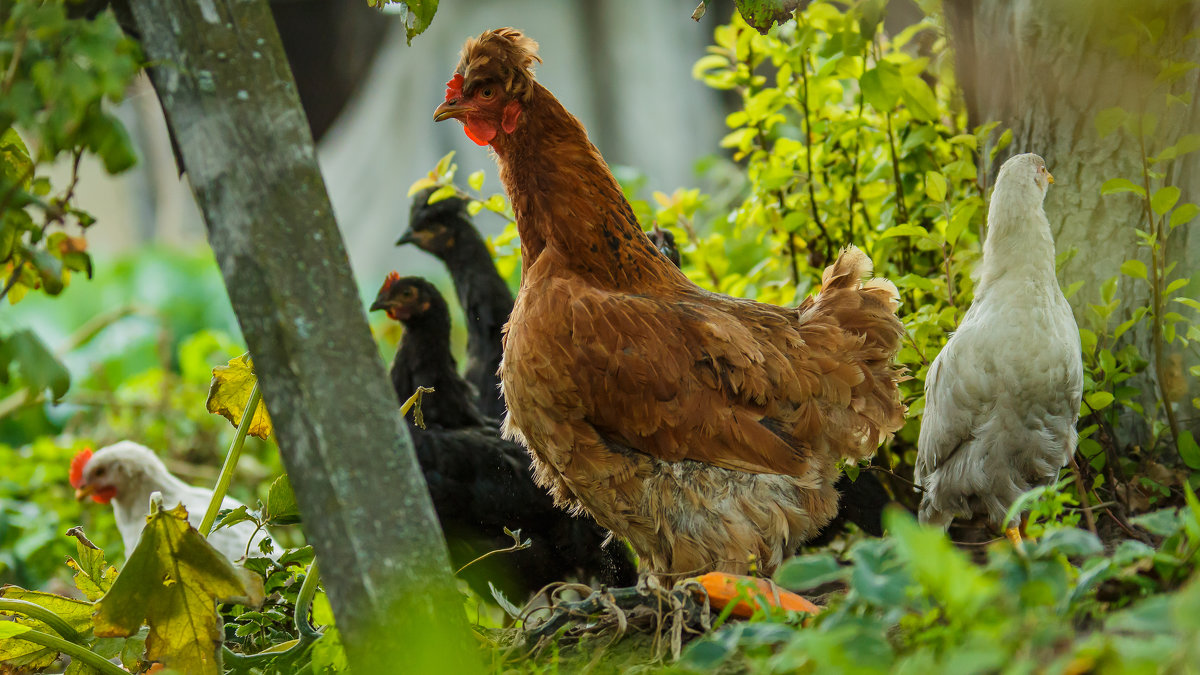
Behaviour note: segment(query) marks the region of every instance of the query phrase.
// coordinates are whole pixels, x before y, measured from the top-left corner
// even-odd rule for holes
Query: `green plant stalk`
[[[200,534],[207,537],[210,533],[221,505],[230,485],[232,477],[241,453],[248,430],[258,407],[261,397],[260,387],[257,379],[253,386],[228,453],[223,464],[213,496],[199,528]]]
[[[56,636],[36,630],[29,630],[13,637],[12,639],[24,640],[58,651],[82,662],[105,675],[130,675],[124,669],[112,663],[85,647]]]
[[[1166,236],[1162,228],[1162,217],[1156,223],[1150,199],[1149,163],[1145,147],[1145,133],[1139,133],[1138,138],[1142,163],[1144,196],[1143,201],[1147,218],[1147,229],[1153,233],[1154,239],[1151,249],[1151,276],[1148,280],[1151,286],[1152,296],[1152,345],[1156,383],[1174,443],[1178,452],[1180,429],[1166,388],[1164,375],[1165,371],[1162,355],[1164,349],[1162,333],[1163,300],[1162,295],[1163,278],[1162,269],[1165,269]]]
[[[79,634],[67,621],[51,610],[32,602],[16,599],[0,598],[0,611],[19,613],[42,622],[49,626],[65,639],[74,643],[79,643],[81,639]]]

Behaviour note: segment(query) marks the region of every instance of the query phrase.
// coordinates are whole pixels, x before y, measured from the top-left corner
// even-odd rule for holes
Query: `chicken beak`
[[[93,486],[84,484],[75,490],[75,499],[78,501],[82,501],[91,495],[96,490]]]
[[[458,105],[457,100],[444,102],[435,109],[434,116],[434,121],[439,122],[448,119],[458,119],[466,115],[472,109],[468,106]]]
[[[370,311],[375,311],[388,308],[388,304],[386,299],[377,298],[370,307]]]
[[[1051,173],[1048,171],[1046,171],[1046,175],[1048,183],[1050,184],[1054,184],[1055,180]]]
[[[407,244],[415,243],[415,239],[414,232],[410,229],[405,231],[395,243],[395,246],[399,246]]]

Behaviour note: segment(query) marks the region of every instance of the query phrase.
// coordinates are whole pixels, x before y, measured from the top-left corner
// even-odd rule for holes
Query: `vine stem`
[[[58,636],[31,629],[14,636],[12,639],[25,640],[58,651],[82,662],[105,675],[130,675],[124,669],[110,662],[84,646],[75,643]]]
[[[1073,468],[1075,486],[1081,502],[1088,527],[1092,534],[1098,535],[1097,526],[1085,485],[1084,485],[1079,466],[1075,458],[1075,454],[1073,451],[1069,457],[1071,467]]]
[[[49,626],[65,639],[73,643],[78,643],[80,639],[79,633],[63,618],[51,610],[29,601],[9,598],[0,598],[0,611],[18,613],[43,622]]]
[[[221,470],[218,481],[204,517],[199,528],[201,535],[207,537],[210,533],[221,505],[230,485],[234,471],[241,454],[246,436],[261,399],[261,395],[259,383],[256,379],[251,391],[241,419]]]

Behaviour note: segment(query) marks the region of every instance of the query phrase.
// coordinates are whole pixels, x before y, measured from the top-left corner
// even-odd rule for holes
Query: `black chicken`
[[[428,199],[437,188],[424,189],[415,196],[411,206],[409,227],[399,239],[397,245],[411,243],[443,260],[450,272],[460,304],[466,316],[467,340],[467,364],[463,378],[478,390],[480,408],[484,414],[499,419],[506,411],[499,389],[498,370],[502,354],[501,331],[514,305],[513,295],[495,267],[484,239],[471,222],[464,199],[454,196],[429,204]]]
[[[469,427],[497,427],[497,421],[484,415],[475,403],[473,391],[458,373],[450,347],[450,323],[448,306],[437,289],[423,279],[412,277],[402,279],[393,271],[387,278],[370,310],[385,310],[389,317],[404,324],[406,329],[390,370],[393,386],[402,403],[421,386],[434,388],[436,394],[423,398],[421,406],[425,424],[431,428],[454,429]]]
[[[468,386],[456,373],[448,342],[451,321],[445,301],[433,285],[418,277],[401,278],[393,272],[385,282],[371,308],[387,310],[388,316],[406,325],[391,373],[401,401],[411,395],[417,385],[435,387],[435,392],[424,397],[421,405],[427,429],[409,425],[416,453],[448,544],[452,562],[457,568],[490,551],[513,545],[503,528],[521,529],[521,536],[532,539],[532,547],[517,552],[490,557],[468,568],[462,575],[476,593],[490,599],[487,581],[491,581],[511,599],[524,599],[550,582],[573,578],[613,585],[630,585],[636,578],[636,568],[627,549],[618,542],[605,543],[607,533],[592,521],[573,517],[554,506],[551,497],[533,483],[529,456],[523,448],[501,438],[495,424],[479,411]]]

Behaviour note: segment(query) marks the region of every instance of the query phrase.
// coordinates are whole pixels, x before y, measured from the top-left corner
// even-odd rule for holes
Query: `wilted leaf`
[[[735,4],[743,19],[760,33],[765,36],[775,22],[782,24],[792,18],[792,13],[798,5],[797,0],[735,0]]]
[[[74,581],[77,588],[91,601],[97,600],[108,591],[117,575],[116,568],[107,563],[101,549],[95,547],[83,537],[80,528],[72,528],[67,534],[77,537],[77,556],[73,558],[68,557],[67,561],[69,566],[76,570]]]
[[[239,425],[247,402],[256,380],[251,359],[248,353],[233,359],[225,366],[218,366],[214,368],[206,405],[207,410],[212,413],[221,415],[230,421],[235,427]],[[260,400],[248,431],[250,435],[265,439],[274,431],[265,404]]]
[[[111,589],[96,605],[95,634],[101,637],[121,637],[135,635],[145,622],[149,627],[146,658],[187,673],[221,674],[220,646],[224,636],[215,606],[215,602],[233,602],[256,607],[262,602],[262,589],[257,577],[237,568],[188,523],[186,509],[181,505],[163,512],[158,504],[152,502],[150,515],[136,547]]]

